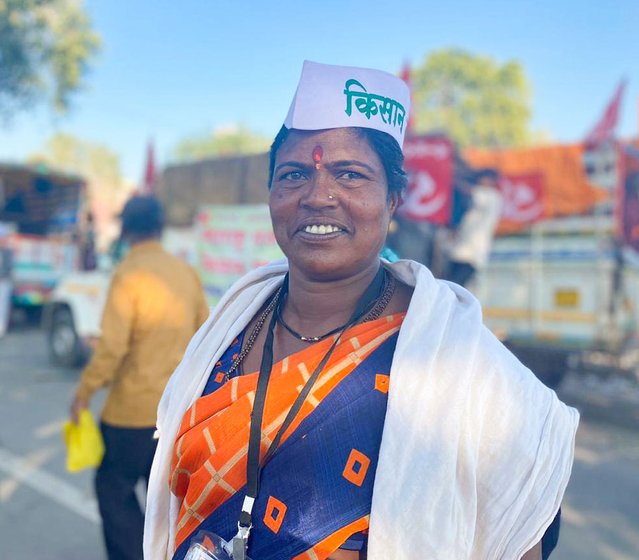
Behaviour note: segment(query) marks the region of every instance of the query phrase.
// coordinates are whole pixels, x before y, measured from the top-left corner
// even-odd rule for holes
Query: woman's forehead
[[[293,156],[310,160],[318,153],[317,147],[321,148],[322,159],[351,159],[357,157],[358,159],[375,160],[379,159],[364,135],[353,129],[347,128],[337,128],[315,131],[291,130],[286,140],[278,151],[277,157],[278,161]]]

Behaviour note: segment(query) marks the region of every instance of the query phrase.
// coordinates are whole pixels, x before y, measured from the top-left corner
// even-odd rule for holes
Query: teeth
[[[317,225],[313,225],[307,226],[304,229],[305,232],[318,235],[323,235],[332,233],[340,231],[340,228],[332,225]]]

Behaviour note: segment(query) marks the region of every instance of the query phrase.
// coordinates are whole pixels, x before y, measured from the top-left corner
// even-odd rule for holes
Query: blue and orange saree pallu
[[[367,530],[376,467],[386,409],[390,368],[398,334],[404,314],[396,314],[355,326],[345,333],[294,421],[284,435],[280,447],[263,469],[259,494],[253,510],[253,524],[248,553],[253,559],[270,560],[289,558],[323,560],[353,535]],[[244,496],[250,418],[258,377],[256,373],[226,379],[225,371],[236,357],[242,344],[238,339],[214,368],[203,394],[185,414],[175,446],[170,484],[172,492],[181,500],[174,560],[183,560],[193,535],[202,530],[211,531],[229,540],[236,534],[238,518]],[[262,455],[267,450],[299,392],[333,341],[332,337],[290,356],[274,365],[267,394],[262,431]]]

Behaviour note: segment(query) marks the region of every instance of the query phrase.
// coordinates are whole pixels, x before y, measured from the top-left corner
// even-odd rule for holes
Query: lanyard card
[[[230,544],[222,538],[215,534],[207,531],[199,531],[192,540],[184,560],[251,560],[246,554],[245,545],[242,543],[241,551],[237,543]],[[236,548],[238,554],[236,557]]]

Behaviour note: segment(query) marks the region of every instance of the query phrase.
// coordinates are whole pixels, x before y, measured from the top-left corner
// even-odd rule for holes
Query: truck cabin
[[[13,225],[15,233],[38,236],[68,235],[76,233],[84,195],[85,183],[80,177],[53,171],[41,165],[35,166],[0,164],[0,223]]]

